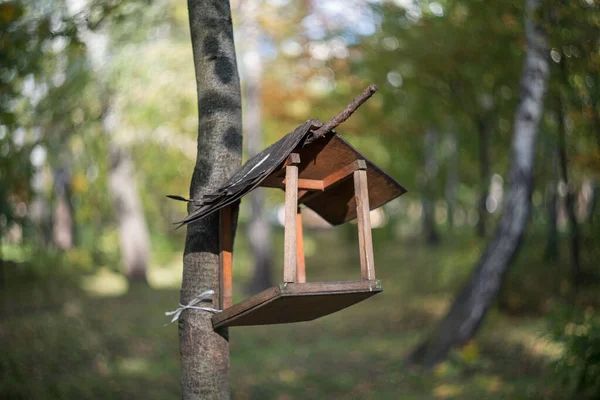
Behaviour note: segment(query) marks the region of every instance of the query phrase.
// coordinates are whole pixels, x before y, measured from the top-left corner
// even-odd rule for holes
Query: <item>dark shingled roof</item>
[[[309,179],[322,180],[332,173],[358,160],[364,160],[367,164],[367,174],[370,208],[374,209],[405,193],[406,189],[368,160],[346,141],[336,134],[315,139],[311,130],[314,120],[309,120],[249,160],[221,187],[214,192],[192,201],[196,206],[195,210],[181,222],[181,226],[197,220],[239,200],[262,183],[267,178],[274,175],[283,176],[283,167],[288,156],[294,151],[300,154],[299,179]],[[352,179],[345,179],[323,190],[299,195],[299,204],[304,203],[334,226],[356,218],[356,206],[354,200],[354,187]],[[168,196],[176,199],[184,200],[177,196]]]

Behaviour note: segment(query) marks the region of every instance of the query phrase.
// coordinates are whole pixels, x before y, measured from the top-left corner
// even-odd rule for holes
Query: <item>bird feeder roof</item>
[[[201,218],[237,201],[258,186],[278,187],[285,188],[285,169],[286,161],[291,153],[298,153],[300,157],[298,168],[299,187],[298,202],[312,209],[332,225],[338,225],[357,218],[352,173],[356,168],[357,163],[366,163],[370,210],[375,209],[405,193],[406,189],[365,157],[345,140],[335,133],[319,138],[313,137],[314,120],[309,120],[246,162],[221,188],[194,201],[197,207],[181,224],[185,224]]]

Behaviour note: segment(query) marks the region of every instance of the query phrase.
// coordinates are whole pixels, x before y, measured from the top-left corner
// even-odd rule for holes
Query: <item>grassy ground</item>
[[[383,280],[384,292],[362,303],[317,321],[279,326],[231,328],[231,385],[234,399],[398,399],[555,399],[566,398],[555,385],[549,362],[560,353],[561,347],[544,339],[545,321],[539,316],[523,313],[518,317],[493,311],[476,340],[452,355],[451,359],[429,373],[404,367],[403,360],[409,351],[432,328],[447,306],[451,296],[472,267],[479,254],[480,244],[470,239],[447,244],[435,250],[425,248],[415,241],[376,247],[377,277]],[[1,295],[0,344],[0,397],[10,399],[167,399],[180,397],[177,324],[162,327],[168,320],[163,311],[175,308],[179,295],[175,288],[130,287],[126,294],[110,297],[94,295],[88,290],[52,291],[51,296],[30,286],[10,287]],[[312,254],[308,259],[308,280],[334,280],[355,279],[360,275],[355,252],[343,253],[339,241],[325,231],[314,235],[307,245]],[[239,301],[245,268],[240,266],[235,289]],[[529,257],[520,257],[517,268],[529,262]],[[165,276],[167,269],[159,269],[156,276]]]

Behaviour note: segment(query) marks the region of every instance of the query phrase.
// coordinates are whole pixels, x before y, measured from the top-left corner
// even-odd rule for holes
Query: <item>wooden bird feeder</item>
[[[277,324],[312,320],[337,311],[366,299],[382,291],[381,281],[376,280],[369,212],[406,192],[402,186],[376,166],[331,129],[345,119],[377,89],[370,87],[371,93],[366,91],[333,120],[324,125],[319,120],[309,120],[251,159],[219,190],[200,201],[201,207],[182,222],[188,223],[216,210],[220,211],[220,249],[221,285],[219,302],[223,310],[212,317],[213,327]],[[232,207],[243,196],[258,186],[285,190],[284,256],[283,282],[232,306]],[[360,280],[333,282],[307,282],[304,254],[302,220],[299,205],[311,208],[333,226],[357,219],[360,257]]]

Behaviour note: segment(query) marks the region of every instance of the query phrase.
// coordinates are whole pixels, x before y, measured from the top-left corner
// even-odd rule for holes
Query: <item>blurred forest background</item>
[[[407,365],[407,357],[433,331],[474,268],[494,230],[505,203],[515,111],[520,98],[525,44],[524,1],[442,0],[231,0],[238,62],[244,97],[245,160],[311,117],[329,120],[369,83],[376,83],[381,90],[337,131],[409,190],[407,194],[371,213],[378,278],[383,279],[384,293],[349,309],[317,321],[286,326],[235,328],[231,330],[231,384],[234,399],[348,398],[489,399],[513,398],[596,399],[600,394],[600,226],[598,206],[600,174],[600,4],[597,0],[545,1],[533,19],[548,32],[549,81],[535,147],[534,180],[529,223],[492,308],[474,339],[452,350],[444,360],[427,369]],[[173,223],[185,217],[185,207],[166,198],[165,194],[187,195],[196,155],[197,101],[186,2],[171,0],[0,0],[0,397],[10,399],[82,398],[174,398],[180,396],[176,324],[166,327],[164,312],[175,308],[179,300],[185,230],[174,230]],[[280,280],[282,268],[282,193],[262,190],[242,203],[234,260],[234,303]],[[305,243],[309,281],[356,279],[359,265],[355,225],[331,229],[308,212]]]

